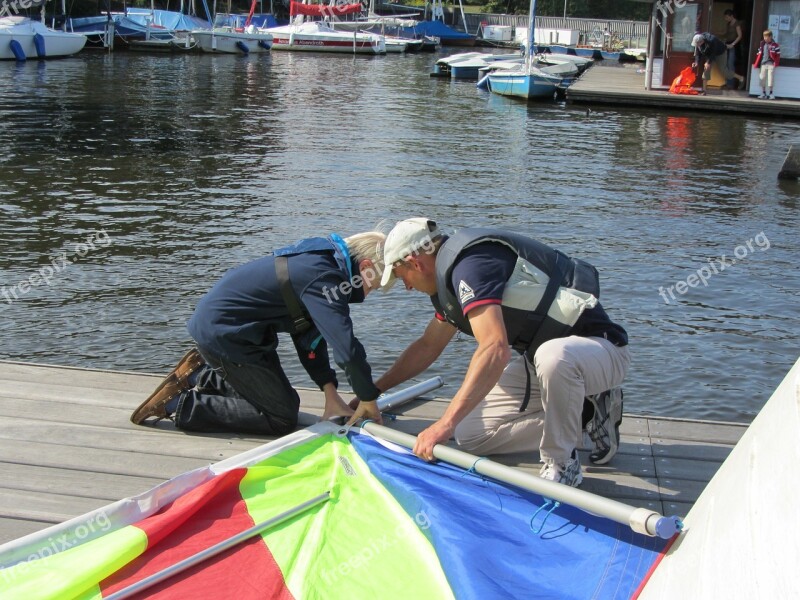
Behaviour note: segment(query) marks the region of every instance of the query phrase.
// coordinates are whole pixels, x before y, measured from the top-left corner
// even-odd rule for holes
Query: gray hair
[[[377,281],[379,281],[384,268],[383,251],[386,238],[386,234],[376,230],[355,234],[344,239],[351,257],[357,264],[364,260],[369,260],[373,263],[376,273]]]

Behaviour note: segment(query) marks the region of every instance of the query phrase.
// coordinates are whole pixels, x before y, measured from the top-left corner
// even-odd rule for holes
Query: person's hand
[[[732,44],[726,44],[726,47],[729,49],[731,49],[735,46]]]
[[[434,461],[433,450],[434,446],[438,444],[447,442],[453,434],[453,427],[446,425],[441,421],[437,421],[418,435],[417,440],[413,449],[413,453],[420,458],[427,461]]]
[[[330,420],[337,417],[349,417],[353,414],[354,410],[348,406],[337,392],[335,392],[329,396],[331,397],[326,396],[325,406],[323,414],[321,418],[322,421]]]
[[[344,417],[350,417],[354,412],[344,401],[333,383],[328,383],[323,386],[323,391],[325,400],[324,409],[322,417],[322,421],[326,421]]]
[[[696,68],[697,68],[697,63],[695,62],[693,62],[691,66],[693,69]]]
[[[361,419],[367,419],[376,422],[378,425],[383,423],[381,414],[377,407],[377,401],[361,401],[347,424],[348,427],[351,426]]]

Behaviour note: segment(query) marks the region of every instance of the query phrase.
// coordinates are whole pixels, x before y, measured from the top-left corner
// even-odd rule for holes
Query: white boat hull
[[[373,33],[337,31],[329,28],[317,22],[264,29],[273,36],[273,50],[340,53],[359,54],[381,54],[386,53],[386,47],[383,37]]]
[[[209,53],[244,54],[268,53],[273,46],[273,37],[266,33],[245,33],[233,31],[211,31],[195,30],[191,34],[200,50]]]
[[[40,23],[23,17],[6,17],[0,19],[0,59],[9,60],[21,59],[12,50],[12,42],[16,42],[24,57],[29,59],[62,57],[72,55],[81,51],[86,43],[87,39],[84,35],[51,30]],[[40,48],[43,48],[44,55],[40,55],[35,39],[37,35],[41,36]]]

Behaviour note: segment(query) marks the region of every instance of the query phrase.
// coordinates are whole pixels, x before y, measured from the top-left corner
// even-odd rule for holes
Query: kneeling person
[[[381,284],[388,287],[394,277],[401,278],[407,289],[415,289],[429,295],[436,311],[422,336],[410,345],[376,384],[385,391],[422,372],[435,361],[458,330],[474,336],[478,343],[465,378],[441,419],[420,434],[413,452],[423,459],[432,460],[433,447],[454,435],[459,445],[480,455],[540,450],[543,477],[573,486],[581,484],[582,474],[576,448],[581,445],[584,420],[597,448],[589,458],[600,465],[610,461],[617,449],[622,407],[621,388],[630,360],[625,329],[612,322],[599,303],[598,273],[590,264],[571,258],[537,241],[515,233],[493,229],[462,229],[450,238],[444,236],[433,221],[417,218],[399,222],[387,237],[384,254],[386,268]],[[362,416],[380,421],[374,403],[361,402],[351,422]],[[590,400],[589,418],[584,416],[584,401]],[[522,355],[512,360],[511,348]]]
[[[296,428],[300,399],[282,369],[277,351],[278,333],[290,333],[301,363],[325,396],[324,420],[336,416],[349,416],[352,412],[337,392],[337,377],[329,362],[328,345],[332,349],[335,361],[344,371],[357,397],[366,401],[374,400],[381,393],[374,384],[364,348],[355,336],[348,305],[361,302],[377,286],[383,268],[382,253],[385,236],[382,232],[366,232],[343,239],[335,234],[322,238],[310,238],[229,271],[200,301],[187,327],[197,345],[130,418],[138,425],[150,417],[173,419],[178,428],[191,431],[218,432],[227,431],[282,436]]]

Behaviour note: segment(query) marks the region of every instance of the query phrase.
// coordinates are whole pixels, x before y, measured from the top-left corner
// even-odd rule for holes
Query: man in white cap
[[[596,464],[607,464],[617,451],[622,410],[622,383],[630,361],[625,330],[611,321],[598,302],[599,288],[597,269],[525,236],[497,229],[466,228],[447,238],[431,219],[415,218],[399,222],[388,235],[384,250],[385,271],[380,285],[389,286],[394,278],[400,278],[408,290],[415,289],[430,296],[436,312],[421,337],[410,345],[375,385],[385,391],[421,373],[434,362],[458,330],[474,336],[478,344],[463,382],[442,417],[419,435],[413,452],[422,459],[433,460],[433,447],[454,437],[463,448],[483,455],[539,450],[543,465],[541,477],[577,487],[583,479],[577,449],[581,444],[583,424],[596,444],[589,459]],[[351,422],[362,417],[381,420],[374,402],[361,402]],[[512,360],[512,348],[522,355]]]
[[[691,67],[696,68],[702,58],[704,62],[704,69],[702,77],[702,95],[707,94],[707,83],[711,77],[712,65],[716,64],[720,72],[726,81],[734,79],[738,80],[741,86],[744,82],[744,77],[736,73],[729,68],[727,58],[727,45],[711,33],[699,33],[693,36],[691,44],[694,49],[694,61]]]

